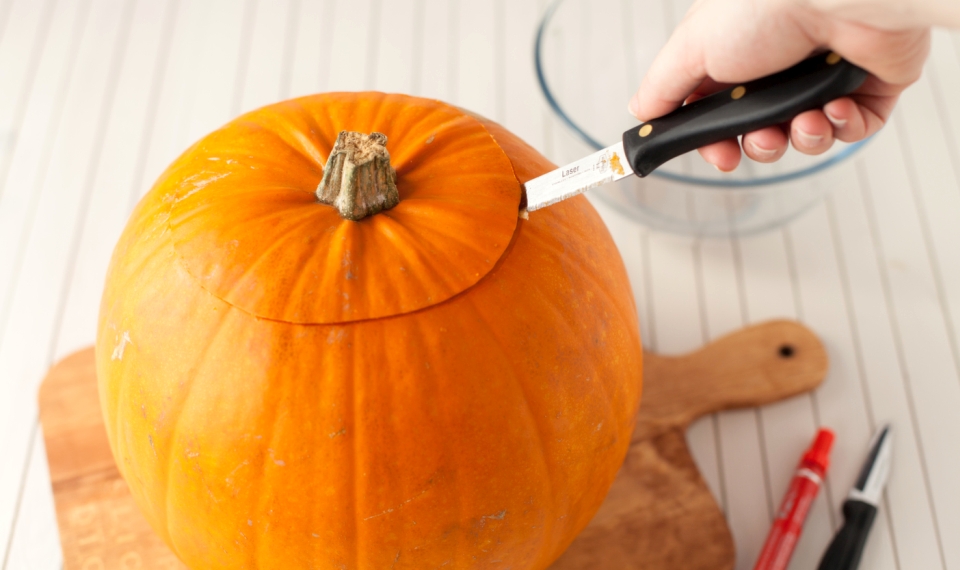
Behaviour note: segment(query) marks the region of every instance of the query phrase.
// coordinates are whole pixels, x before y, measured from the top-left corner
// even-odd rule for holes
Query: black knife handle
[[[849,499],[844,502],[842,509],[845,521],[843,527],[837,532],[821,560],[817,570],[853,570],[857,568],[871,527],[877,512],[877,507],[865,502]]]
[[[670,159],[705,145],[731,138],[769,126],[786,122],[804,111],[821,107],[830,101],[853,92],[863,83],[869,73],[832,53],[812,57],[787,70],[715,93],[679,108],[671,113],[623,133],[623,145],[628,160],[637,176],[645,176]]]

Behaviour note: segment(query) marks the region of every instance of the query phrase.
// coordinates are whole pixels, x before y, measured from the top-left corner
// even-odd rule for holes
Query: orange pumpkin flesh
[[[244,115],[199,142],[171,165],[137,207],[113,255],[102,302],[97,347],[101,399],[112,450],[135,498],[153,528],[188,566],[195,569],[392,568],[545,568],[565,549],[598,508],[628,448],[640,396],[642,355],[635,309],[622,262],[600,218],[584,198],[571,199],[518,220],[521,183],[555,166],[496,124],[439,102],[382,93],[339,93],[295,99]],[[354,223],[313,197],[339,130],[386,133],[401,201],[397,206]]]

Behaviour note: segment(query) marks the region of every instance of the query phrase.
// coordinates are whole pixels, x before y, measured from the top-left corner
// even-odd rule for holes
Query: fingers
[[[789,137],[782,127],[775,126],[769,127],[743,135],[742,143],[743,152],[752,160],[762,163],[771,163],[781,159],[790,144],[798,151],[810,155],[818,155],[830,149],[836,139],[845,142],[856,142],[874,133],[882,127],[886,118],[874,112],[870,106],[858,104],[852,97],[845,97],[830,102],[821,110],[817,109],[805,112],[794,118],[789,125]],[[734,138],[700,148],[700,152],[705,160],[725,172],[733,171],[740,162],[740,150]]]
[[[702,157],[709,163],[713,165],[719,170],[723,172],[730,172],[736,169],[740,162],[741,157],[740,146],[737,139],[729,139],[702,147],[698,149]]]
[[[753,160],[765,163],[775,162],[786,152],[788,145],[788,139],[782,128],[774,126],[749,133],[743,137],[743,150],[746,155]],[[699,151],[704,160],[713,165],[720,171],[727,172],[735,170],[741,160],[740,145],[736,139],[729,139],[700,148]]]
[[[788,146],[788,138],[783,129],[777,126],[773,126],[758,130],[744,135],[742,143],[744,152],[748,157],[757,162],[766,163],[774,162],[783,156]]]
[[[815,109],[796,116],[791,122],[790,139],[795,149],[804,154],[815,155],[823,153],[831,147],[834,141],[833,127],[822,110]]]
[[[866,79],[862,86],[851,97],[860,116],[865,126],[864,136],[869,136],[880,130],[893,111],[900,94],[906,86],[887,83],[872,75]]]
[[[828,150],[836,140],[853,142],[861,140],[873,132],[873,122],[882,125],[882,120],[869,110],[860,106],[850,98],[841,98],[826,105],[823,110],[813,110],[800,114],[792,120],[789,126],[789,139],[783,128],[776,126],[769,127],[743,135],[742,143],[743,153],[753,160],[762,163],[771,163],[781,159],[791,142],[797,151],[811,155],[818,155]],[[730,139],[698,149],[705,160],[724,172],[734,171],[740,161],[740,148],[735,139]]]
[[[867,137],[867,124],[864,114],[853,100],[847,96],[833,101],[824,106],[824,115],[832,126],[835,139],[845,142],[855,142]]]

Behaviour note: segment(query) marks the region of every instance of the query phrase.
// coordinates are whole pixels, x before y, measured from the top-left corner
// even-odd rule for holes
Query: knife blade
[[[871,442],[868,455],[862,467],[858,478],[843,505],[844,524],[834,537],[821,559],[818,570],[854,570],[859,564],[865,544],[877,512],[882,493],[889,475],[892,455],[892,435],[890,426],[886,425],[877,432]]]
[[[643,178],[668,160],[702,146],[738,136],[764,127],[785,123],[802,112],[822,106],[857,89],[867,77],[867,72],[832,52],[814,56],[784,71],[750,82],[728,88],[683,106],[670,113],[624,132],[620,142],[525,183],[525,210],[533,211],[577,195],[589,189],[634,174]]]

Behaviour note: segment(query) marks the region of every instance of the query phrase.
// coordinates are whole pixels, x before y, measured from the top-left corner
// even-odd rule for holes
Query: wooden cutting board
[[[685,356],[645,355],[643,400],[631,448],[607,498],[591,523],[552,567],[556,570],[684,569],[723,570],[734,568],[734,544],[721,512],[694,463],[686,443],[685,429],[698,417],[718,410],[764,404],[814,389],[825,377],[828,363],[824,349],[813,332],[792,321],[774,321],[740,330]],[[92,347],[67,357],[52,368],[40,389],[40,409],[66,570],[161,569],[185,568],[153,532],[140,514],[112,458],[100,412]]]

